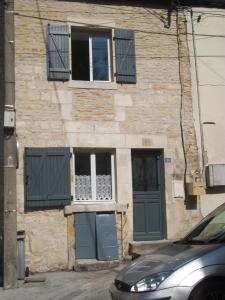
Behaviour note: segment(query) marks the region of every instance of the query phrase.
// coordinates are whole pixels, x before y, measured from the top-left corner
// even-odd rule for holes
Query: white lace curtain
[[[91,176],[83,175],[76,175],[75,178],[75,190],[76,200],[84,201],[91,200],[103,201],[112,200],[112,182],[111,175],[97,175],[96,178],[96,199],[93,199],[92,195]]]

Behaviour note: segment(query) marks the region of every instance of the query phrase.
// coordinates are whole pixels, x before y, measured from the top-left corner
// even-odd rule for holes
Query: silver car
[[[167,245],[133,261],[124,268],[119,274],[110,288],[110,292],[113,300],[170,300],[225,300],[225,204],[223,204],[201,221],[201,223],[197,226],[186,236],[182,239],[173,243]]]

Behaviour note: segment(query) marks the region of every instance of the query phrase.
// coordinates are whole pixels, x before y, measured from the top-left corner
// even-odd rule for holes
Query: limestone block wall
[[[184,14],[179,11],[179,22],[182,35],[180,43],[182,54],[180,79],[179,70],[176,19],[175,12],[171,17],[171,25],[167,29],[167,9],[146,7],[127,1],[126,5],[118,4],[118,1],[110,1],[103,5],[84,1],[28,0],[15,0],[16,71],[16,90],[17,132],[20,145],[19,159],[20,165],[17,178],[18,198],[18,228],[28,232],[26,252],[27,262],[32,270],[45,270],[40,260],[41,246],[45,241],[45,255],[49,259],[47,269],[62,268],[68,265],[67,219],[62,210],[24,212],[24,176],[23,163],[24,147],[42,147],[63,146],[85,148],[106,148],[115,149],[116,157],[116,174],[117,202],[129,204],[124,228],[127,239],[123,249],[127,249],[128,242],[132,240],[132,201],[131,148],[163,149],[165,157],[169,159],[165,166],[165,187],[167,230],[167,238],[177,238],[189,229],[200,217],[198,207],[191,211],[186,209],[182,195],[174,196],[173,184],[175,180],[182,182],[184,171],[184,156],[181,140],[180,116],[181,100],[181,79],[184,84],[182,99],[182,121],[184,136],[185,151],[187,158],[187,173],[191,176],[199,167],[192,111],[191,86],[187,45],[185,37],[186,28]],[[64,22],[74,26],[85,26],[85,23],[96,24],[107,27],[133,29],[135,33],[137,84],[119,84],[115,82],[104,84],[94,84],[70,82],[47,82],[46,32],[47,24]],[[37,241],[35,237],[41,228],[43,233]],[[164,23],[156,14],[164,18]],[[34,241],[37,247],[31,247]],[[52,251],[56,245],[57,252]]]
[[[32,272],[45,272],[50,270],[67,269],[68,265],[67,237],[67,219],[65,218],[62,210],[48,210],[46,211],[37,211],[32,213],[28,213],[25,218],[25,224],[24,224],[26,232],[25,244],[26,254],[26,265],[29,266]]]

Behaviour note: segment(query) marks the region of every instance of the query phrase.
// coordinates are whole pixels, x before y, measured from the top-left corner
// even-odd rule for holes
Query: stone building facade
[[[111,237],[112,256],[107,256],[105,260],[121,259],[128,254],[129,243],[179,238],[188,231],[201,217],[197,200],[185,201],[184,181],[191,182],[193,174],[199,173],[199,162],[193,121],[190,70],[186,32],[185,16],[182,11],[168,13],[167,7],[159,6],[150,6],[147,2],[121,1],[107,1],[107,5],[100,1],[15,0],[16,72],[16,96],[17,130],[19,145],[19,166],[17,176],[18,220],[18,230],[24,230],[26,234],[26,264],[33,272],[60,269],[72,268],[76,260],[82,258],[95,258],[104,261],[104,253],[100,255],[101,249],[108,246],[104,242],[104,237]],[[119,74],[118,55],[119,47],[126,48],[125,55],[131,52],[133,68],[132,80],[127,80],[127,75]],[[64,173],[54,168],[58,163],[51,165],[47,158],[50,152],[60,153],[61,149],[69,164],[69,173]],[[54,36],[61,25],[69,30],[68,39],[69,48],[60,52],[58,40]],[[91,65],[88,75],[80,69],[80,73],[75,71],[78,64],[75,48],[83,58],[89,49],[89,60],[81,59],[83,64]],[[53,199],[49,190],[63,186],[74,197],[65,201],[59,195]],[[131,46],[116,45],[121,33],[126,33],[125,41],[132,36]],[[108,71],[96,72],[101,54],[107,62]],[[51,70],[51,55],[55,55],[64,70]],[[73,74],[66,72],[64,56],[68,50],[68,65]],[[65,74],[65,79],[60,79],[54,74]],[[32,179],[36,176],[37,182],[32,185]],[[61,36],[65,36],[64,32],[57,32]],[[59,174],[64,175],[58,182]],[[87,240],[95,245],[86,244]],[[48,165],[48,170],[41,169]],[[68,149],[71,154],[68,160]]]

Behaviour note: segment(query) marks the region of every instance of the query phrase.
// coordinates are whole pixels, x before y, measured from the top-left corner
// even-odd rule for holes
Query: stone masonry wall
[[[183,197],[173,198],[173,179],[183,181],[184,165],[184,158],[181,141],[180,114],[181,100],[176,23],[176,13],[171,14],[171,27],[167,28],[167,10],[148,7],[136,6],[133,1],[128,2],[132,5],[118,5],[116,1],[102,5],[84,1],[28,0],[15,0],[16,67],[16,91],[17,131],[20,144],[20,166],[17,177],[18,193],[18,227],[26,230],[28,236],[26,244],[27,263],[34,271],[67,267],[67,223],[62,211],[55,210],[49,211],[28,212],[24,213],[24,198],[23,161],[24,147],[44,147],[59,146],[81,147],[86,141],[86,146],[91,145],[101,146],[101,138],[107,139],[115,148],[119,147],[120,138],[131,137],[131,141],[136,141],[139,136],[154,136],[157,140],[166,139],[165,153],[171,158],[171,163],[165,166],[166,198],[166,210],[168,237],[173,239],[184,234],[200,217],[198,209],[190,211],[186,210]],[[137,79],[137,84],[113,84],[107,88],[75,87],[71,82],[48,82],[46,72],[47,68],[46,59],[46,29],[48,23],[67,22],[74,26],[81,26],[81,19],[87,23],[96,22],[106,26],[131,29],[135,31]],[[182,79],[184,83],[183,98],[183,120],[185,147],[187,158],[189,175],[199,169],[192,112],[191,86],[187,45],[185,38],[185,21],[182,11],[179,15],[180,30],[183,34],[181,38],[182,63]],[[48,261],[46,269],[40,259],[42,243],[45,245],[44,252]],[[142,148],[155,147],[150,138],[142,139]],[[124,192],[118,191],[119,200],[126,196]],[[155,146],[160,148],[160,143]],[[125,231],[130,231],[128,226]]]

